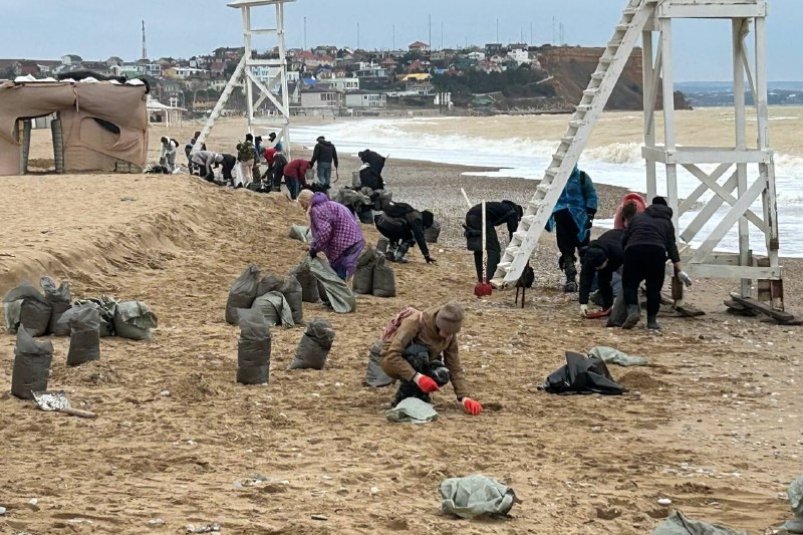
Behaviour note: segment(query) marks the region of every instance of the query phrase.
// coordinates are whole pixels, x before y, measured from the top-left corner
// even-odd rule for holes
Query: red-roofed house
[[[430,45],[421,41],[416,41],[408,46],[408,50],[411,51],[425,52],[430,50]]]

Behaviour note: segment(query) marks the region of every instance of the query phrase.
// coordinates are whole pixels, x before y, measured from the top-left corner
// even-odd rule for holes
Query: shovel
[[[57,411],[76,416],[87,418],[95,418],[96,414],[92,412],[84,410],[72,408],[65,392],[63,391],[34,391],[32,393],[39,408],[44,411]]]
[[[484,296],[488,296],[492,294],[492,285],[488,282],[487,265],[486,234],[486,205],[484,199],[482,202],[482,238],[483,264],[482,277],[483,281],[475,285],[474,291],[474,295],[479,298]]]

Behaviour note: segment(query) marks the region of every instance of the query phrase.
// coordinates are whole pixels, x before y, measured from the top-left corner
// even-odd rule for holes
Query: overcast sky
[[[497,32],[502,43],[524,40],[543,45],[561,37],[569,44],[600,46],[608,41],[626,0],[298,0],[286,4],[287,43],[290,48],[304,45],[304,21],[306,17],[306,45],[322,44],[356,47],[371,49],[403,47],[416,40],[429,41],[430,23],[433,48],[452,47],[497,41]],[[148,56],[154,58],[166,56],[183,57],[206,53],[219,46],[242,46],[240,13],[219,0],[0,0],[3,23],[1,57],[10,58],[55,59],[70,52],[86,59],[104,59],[116,55],[128,60],[139,59],[141,47],[140,19],[146,22]],[[725,21],[684,21],[675,25],[675,72],[677,81],[720,81],[731,77],[730,24]],[[803,80],[802,0],[770,0],[768,77],[773,81]],[[271,27],[273,7],[254,9],[254,19]],[[257,42],[257,48],[267,48],[269,40]]]

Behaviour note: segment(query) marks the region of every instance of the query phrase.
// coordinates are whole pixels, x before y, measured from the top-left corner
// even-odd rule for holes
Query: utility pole
[[[497,18],[496,21],[496,43],[500,43],[499,30],[499,18]]]
[[[533,45],[534,45],[535,41],[534,40],[533,23],[531,21],[530,26],[530,44]]]
[[[552,18],[552,43],[553,45],[557,44],[556,25],[556,20],[554,16]]]
[[[145,28],[145,24],[144,20],[141,21],[142,35],[142,52],[141,50],[142,58],[140,59],[147,59],[146,38]]]
[[[303,41],[304,39],[303,46],[304,50],[308,49],[307,48],[307,18],[308,17],[304,16],[303,21],[304,25],[303,32]]]
[[[428,29],[429,27],[428,33],[429,37],[428,38],[428,45],[431,49],[433,44],[432,41],[432,25],[431,14],[429,14],[428,19]]]
[[[357,23],[357,50],[361,49],[360,48],[360,25],[358,21]]]
[[[392,27],[392,39],[393,49],[395,52],[396,48],[396,34],[395,23]]]
[[[561,46],[565,46],[565,37],[564,24],[561,22],[559,25],[559,37]]]
[[[444,24],[445,23],[441,22],[441,39],[440,48],[443,49],[444,47]]]

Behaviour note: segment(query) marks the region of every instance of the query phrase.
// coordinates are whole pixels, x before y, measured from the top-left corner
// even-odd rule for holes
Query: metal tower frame
[[[284,151],[289,154],[290,145],[289,137],[290,107],[288,89],[284,22],[284,4],[296,0],[237,0],[226,5],[241,10],[244,42],[244,54],[214,107],[192,151],[199,150],[224,108],[235,87],[244,87],[246,96],[248,130],[252,132],[255,126],[263,126],[281,131],[277,140],[283,141]],[[252,39],[253,35],[276,35],[279,59],[252,59]],[[275,5],[275,28],[252,28],[252,8]],[[269,119],[256,118],[254,113],[267,99],[271,102],[280,114]],[[271,77],[266,84],[260,81],[254,71],[254,67],[266,67],[271,69]],[[272,90],[278,83],[278,93]]]
[[[667,180],[666,196],[682,241],[689,242],[700,235],[704,241],[696,251],[683,247],[682,256],[689,274],[705,277],[742,279],[740,297],[750,297],[753,279],[758,280],[759,298],[770,301],[774,310],[783,310],[782,270],[779,261],[778,219],[773,151],[769,148],[766,61],[766,0],[628,0],[622,15],[561,141],[532,198],[527,205],[519,228],[505,251],[492,281],[499,287],[515,284],[536,247],[541,233],[587,142],[592,130],[639,39],[643,41],[644,146],[642,151],[647,163],[647,191],[650,198],[657,193],[656,166],[665,163]],[[735,140],[733,148],[677,146],[675,132],[674,85],[672,66],[672,19],[731,19],[732,29],[735,123]],[[754,97],[758,128],[755,147],[748,144],[746,125],[745,78]],[[678,165],[687,170],[701,182],[693,193],[681,203],[678,198],[677,179]],[[755,259],[750,248],[749,225],[755,226],[764,234],[768,258]],[[738,224],[739,254],[714,253],[714,248]],[[656,105],[659,87],[663,90],[664,145],[656,145]],[[685,229],[678,226],[680,215],[694,209],[706,191],[714,194]],[[702,236],[703,225],[724,205],[730,209],[710,233]],[[752,25],[755,31],[755,54],[751,63],[744,39]],[[748,175],[748,165],[757,164],[757,177],[751,181]],[[719,164],[712,173],[705,173],[700,164]],[[750,208],[761,197],[762,215],[757,214]],[[736,168],[722,184],[720,180],[730,168]],[[654,33],[658,34],[657,51],[653,41]]]

